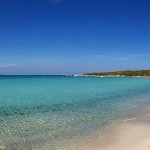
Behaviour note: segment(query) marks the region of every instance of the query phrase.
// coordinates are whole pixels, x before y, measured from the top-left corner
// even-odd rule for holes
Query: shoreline
[[[11,150],[11,147],[15,147],[16,149],[21,149],[22,147],[29,148],[35,150],[51,150],[62,150],[60,149],[69,150],[146,150],[145,147],[138,149],[138,147],[144,146],[148,147],[150,142],[150,126],[149,122],[150,120],[150,116],[149,97],[150,99],[149,91],[150,79],[138,79],[141,80],[140,84],[135,83],[135,79],[131,79],[136,86],[141,85],[145,85],[139,89],[131,90],[133,86],[124,89],[130,90],[128,95],[128,91],[124,91],[120,88],[117,87],[117,92],[112,92],[110,89],[111,94],[108,93],[105,99],[105,95],[101,97],[94,96],[97,99],[90,98],[88,103],[78,103],[84,106],[79,113],[76,113],[80,107],[70,107],[65,107],[62,105],[64,110],[71,110],[74,108],[72,112],[67,111],[61,116],[59,112],[53,117],[60,119],[60,121],[55,119],[54,120],[49,117],[52,114],[48,113],[44,116],[42,115],[35,117],[36,115],[31,116],[31,118],[28,117],[22,120],[21,116],[18,120],[11,121],[13,127],[8,125],[11,132],[12,130],[13,135],[10,139],[2,136],[0,140],[3,144],[0,143],[0,150],[5,146],[5,150]],[[60,126],[54,132],[48,127],[52,124],[46,121],[52,120],[54,123],[54,125],[60,123]],[[102,80],[97,80],[90,78],[95,82],[91,84],[96,86],[93,91],[99,87],[95,83]],[[26,127],[30,129],[27,133],[29,138],[31,139],[31,144],[28,138],[24,137],[26,131]],[[84,85],[91,85],[86,81],[89,79],[83,79],[83,80],[79,78],[79,83],[84,80]],[[19,140],[19,136],[12,129],[20,133],[24,132]],[[70,117],[67,117],[68,112],[69,112],[72,119],[70,123]],[[67,120],[70,126],[65,126],[66,120]],[[109,80],[105,85],[113,85],[117,83],[113,82],[114,84],[108,84]],[[101,106],[106,106],[103,111],[99,111],[103,107]],[[21,127],[21,131],[17,128],[13,128],[16,126]],[[42,111],[38,110],[37,112],[43,112],[44,107],[42,107]],[[25,129],[21,125],[24,120],[23,126],[25,123]],[[83,130],[85,134],[82,138],[82,130]],[[106,101],[111,99],[115,102],[111,104],[112,101]],[[104,120],[106,115],[106,123],[102,124],[105,120]],[[80,123],[79,129],[75,127]],[[99,96],[99,90],[95,93]],[[103,103],[99,103],[100,97]],[[87,92],[92,91],[89,87]],[[58,114],[62,118],[64,118],[63,120],[58,117]],[[140,90],[144,88],[144,93]],[[38,134],[37,128],[41,132]],[[92,108],[91,106],[92,102],[94,104]],[[33,127],[29,128],[32,123]],[[65,125],[61,127],[63,122]],[[104,129],[104,131],[101,131],[102,127]],[[104,105],[105,100],[107,105]],[[101,113],[104,113],[101,118]],[[53,136],[49,137],[50,133]],[[112,112],[112,116],[106,114],[111,114]],[[34,126],[36,130],[32,129]],[[67,133],[66,131],[62,129],[67,129]],[[17,137],[13,139],[14,135]],[[125,80],[122,77],[121,80]],[[20,110],[19,113],[23,113]],[[92,115],[89,117],[86,115]],[[31,136],[29,135],[31,130]],[[33,135],[36,138],[32,138]],[[126,149],[122,149],[123,146]],[[29,81],[31,81],[31,77]],[[99,86],[103,88],[103,86]],[[88,127],[88,123],[90,124]],[[128,141],[125,139],[129,139]],[[67,97],[68,99],[68,92]]]
[[[91,75],[74,75],[74,77],[93,77],[106,78],[150,78],[150,76],[126,76],[116,75],[112,76],[114,75],[111,76],[107,75],[109,76],[105,76]]]
[[[129,118],[123,118],[120,120],[116,121],[109,125],[103,133],[103,134],[98,135],[89,141],[87,141],[84,143],[80,143],[76,148],[76,150],[150,150],[150,107],[148,107],[144,109],[139,111],[138,113],[134,115]],[[33,150],[44,150],[45,148],[49,149],[50,143],[49,146],[39,147],[38,147]],[[5,150],[5,145],[0,140],[0,150]],[[68,145],[67,147],[71,146],[71,143],[66,143],[67,141],[64,144],[64,146]],[[72,147],[70,148],[74,148],[76,147]],[[62,145],[61,141],[60,142]]]
[[[138,116],[120,121],[120,122],[112,124],[104,133],[104,134],[99,137],[98,138],[96,141],[92,140],[94,141],[87,142],[87,144],[83,146],[81,146],[80,150],[150,150],[150,110],[146,110],[140,114],[138,114]]]
[[[102,77],[139,77],[150,78],[150,70],[121,70],[123,71],[118,71],[104,72],[98,72],[84,73],[78,74],[74,76],[87,76]]]
[[[88,141],[85,143],[79,143],[81,144],[77,146],[76,150],[150,150],[150,107],[142,112],[136,115],[135,117],[133,116],[130,118],[125,119],[115,122],[107,128],[103,134],[101,135],[95,136],[97,137],[92,140]],[[44,150],[45,148],[49,149],[50,147],[48,145],[44,147],[35,148],[34,150]],[[0,150],[5,150],[5,145],[2,144],[2,141],[0,141]],[[71,143],[67,143],[65,144],[69,144],[68,147],[69,147]]]

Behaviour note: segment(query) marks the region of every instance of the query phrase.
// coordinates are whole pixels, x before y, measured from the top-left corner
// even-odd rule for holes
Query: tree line
[[[125,71],[108,72],[102,72],[88,73],[82,75],[96,76],[150,76],[150,70],[127,70]]]

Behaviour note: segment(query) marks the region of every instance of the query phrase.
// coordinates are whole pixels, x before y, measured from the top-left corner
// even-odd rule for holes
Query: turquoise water
[[[0,79],[0,140],[5,146],[5,150],[76,150],[81,143],[84,143],[102,132],[110,124],[121,119],[130,117],[141,109],[150,105],[150,79],[146,78],[105,78],[83,77],[50,76],[1,76]]]

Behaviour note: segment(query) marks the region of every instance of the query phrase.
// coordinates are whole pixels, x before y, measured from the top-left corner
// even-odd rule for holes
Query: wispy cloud
[[[13,67],[17,65],[15,64],[0,64],[0,68],[2,68]]]
[[[121,61],[126,61],[138,58],[145,57],[149,57],[150,55],[150,54],[132,54],[134,55],[122,56],[119,58],[117,59]]]
[[[150,57],[150,53],[144,54],[135,54],[131,53],[133,54],[127,53],[107,53],[103,54],[98,54],[92,55],[92,57],[91,58],[97,61],[111,60],[112,61],[128,61],[136,59],[143,58],[148,59],[146,58]]]
[[[91,56],[93,57],[89,56],[93,59],[98,60],[103,60],[107,58],[106,55],[100,54],[96,54],[94,55]]]

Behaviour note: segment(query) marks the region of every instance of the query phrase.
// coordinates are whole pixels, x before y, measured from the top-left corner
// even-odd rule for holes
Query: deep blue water
[[[0,76],[0,141],[4,143],[7,150],[59,150],[76,150],[79,143],[85,142],[96,135],[100,133],[108,126],[115,121],[130,117],[141,109],[150,105],[150,78],[107,78],[85,77],[47,76]]]

